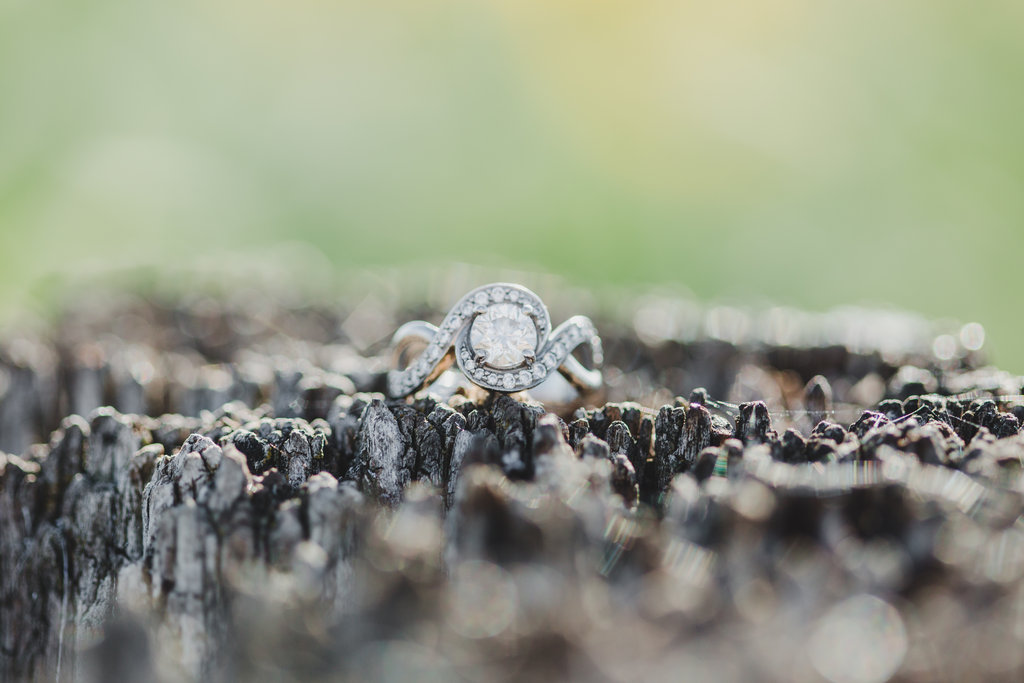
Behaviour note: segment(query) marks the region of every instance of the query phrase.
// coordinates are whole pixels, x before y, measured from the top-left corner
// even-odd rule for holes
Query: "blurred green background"
[[[0,290],[5,311],[36,304],[44,283],[140,264],[172,269],[193,259],[265,255],[283,241],[317,244],[326,269],[453,260],[548,270],[579,284],[681,283],[703,299],[793,304],[815,310],[846,303],[887,304],[986,325],[992,357],[1007,369],[1024,372],[1016,344],[1024,331],[1014,288],[1024,249],[1024,2],[761,0],[750,2],[555,0],[379,0],[369,3],[107,0],[76,4],[0,0]]]

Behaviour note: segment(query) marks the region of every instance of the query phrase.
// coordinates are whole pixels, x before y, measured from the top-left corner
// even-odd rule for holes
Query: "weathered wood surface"
[[[171,413],[194,417],[234,400],[254,407],[268,402],[277,417],[324,417],[336,396],[384,390],[386,338],[403,322],[418,317],[439,320],[445,310],[404,310],[383,304],[348,307],[292,307],[260,296],[216,303],[208,299],[166,302],[106,296],[96,303],[81,303],[51,326],[0,333],[0,450],[22,454],[31,444],[46,440],[68,414],[86,415],[100,406],[112,406],[124,414],[157,415]],[[967,390],[960,374],[948,372],[978,365],[973,353],[962,350],[955,360],[933,369],[928,332],[912,319],[903,324],[890,315],[863,319],[839,313],[816,316],[794,312],[772,312],[765,318],[728,309],[681,315],[672,301],[657,302],[661,321],[657,338],[644,326],[597,318],[611,372],[608,401],[635,401],[654,408],[703,386],[716,399],[735,403],[762,399],[773,407],[801,408],[804,382],[819,374],[829,379],[837,403],[872,404],[890,393],[900,398],[942,387],[955,392]],[[555,319],[580,310],[569,301]]]
[[[188,311],[136,310],[150,344],[123,334],[89,337],[106,319],[68,321],[54,342],[8,343],[3,358],[8,379],[0,404],[0,438],[25,443],[67,411],[47,443],[0,454],[0,680],[607,680],[754,680],[1019,679],[1024,672],[1020,606],[1024,597],[1024,490],[1019,377],[973,367],[968,355],[951,366],[909,352],[895,362],[879,353],[817,348],[768,349],[708,340],[647,346],[630,340],[628,332],[607,334],[614,398],[686,394],[655,405],[622,401],[560,417],[515,398],[387,401],[377,393],[383,362],[327,342],[337,329],[329,316],[303,312],[293,314],[289,336],[252,334],[253,321],[217,328],[226,311],[199,325]],[[858,392],[874,392],[870,410],[849,407]],[[172,319],[189,333],[171,343]],[[972,392],[972,397],[944,398],[927,392]],[[700,375],[712,391],[683,385]],[[755,392],[774,402],[745,401]]]

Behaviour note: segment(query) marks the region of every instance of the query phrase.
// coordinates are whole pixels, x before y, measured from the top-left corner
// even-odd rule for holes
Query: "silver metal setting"
[[[475,288],[456,303],[438,326],[422,321],[407,322],[392,337],[392,346],[396,367],[387,374],[387,390],[391,397],[401,397],[413,394],[455,364],[472,383],[492,391],[512,393],[536,387],[557,371],[581,392],[599,390],[603,380],[600,368],[603,361],[601,341],[591,320],[583,315],[573,316],[552,330],[548,310],[537,295],[523,286],[510,283],[495,283]],[[498,367],[488,364],[484,355],[477,353],[470,341],[474,320],[495,305],[512,305],[532,323],[536,331],[536,348],[524,351],[522,362],[512,367]],[[571,354],[582,344],[589,345],[594,368],[586,367]],[[399,367],[403,355],[414,345],[423,347],[419,355],[405,367]]]

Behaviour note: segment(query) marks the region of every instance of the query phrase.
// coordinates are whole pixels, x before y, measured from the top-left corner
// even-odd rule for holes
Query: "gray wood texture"
[[[869,354],[828,366],[822,349],[793,350],[788,364],[739,346],[718,356],[736,371],[757,354],[765,373],[740,379],[722,369],[723,400],[703,389],[654,407],[624,400],[558,417],[520,396],[391,401],[372,391],[383,369],[371,352],[343,367],[315,360],[347,352],[312,342],[305,360],[270,354],[268,337],[248,350],[211,365],[203,353],[181,362],[178,350],[151,346],[127,356],[108,352],[125,344],[121,336],[92,358],[80,339],[93,323],[78,323],[75,343],[38,341],[31,355],[3,355],[6,381],[0,404],[0,548],[0,681],[579,680],[674,680],[683,674],[720,680],[820,680],[833,660],[868,666],[866,678],[1018,678],[1024,671],[1018,608],[1024,592],[1024,537],[1017,525],[1024,508],[1022,410],[1019,378],[970,366],[893,365]],[[666,391],[699,347],[655,348],[610,336],[612,377],[654,377],[646,395]],[[857,383],[874,373],[882,388],[871,406],[843,414]],[[786,409],[738,399],[752,387],[769,395],[793,386]],[[941,393],[978,392],[958,399],[923,394],[927,384]],[[30,445],[52,419],[57,427],[43,444]],[[983,643],[962,636],[967,626],[985,635]],[[56,422],[60,409],[84,410]]]

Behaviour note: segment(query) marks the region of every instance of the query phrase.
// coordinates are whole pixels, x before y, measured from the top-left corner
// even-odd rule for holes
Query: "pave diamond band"
[[[396,367],[387,374],[387,391],[393,397],[408,396],[434,380],[455,364],[471,382],[492,391],[511,393],[536,387],[557,373],[564,377],[580,392],[592,391],[601,387],[602,346],[593,323],[586,316],[573,316],[552,331],[548,310],[537,295],[523,286],[509,283],[495,283],[474,289],[459,300],[438,326],[422,321],[407,322],[393,335],[392,344]],[[571,354],[582,345],[589,347],[593,368],[587,367]],[[422,349],[412,362],[402,362],[415,345]]]

